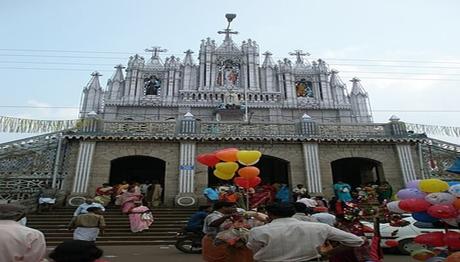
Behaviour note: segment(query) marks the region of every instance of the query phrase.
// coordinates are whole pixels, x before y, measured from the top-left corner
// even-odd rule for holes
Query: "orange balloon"
[[[220,150],[215,152],[216,157],[223,161],[231,162],[235,162],[237,161],[237,157],[238,149],[234,148],[228,148],[226,149]]]
[[[456,209],[460,209],[460,198],[457,198],[452,204]]]
[[[256,167],[252,166],[247,166],[249,167],[244,167],[238,170],[238,174],[242,177],[248,179],[250,179],[256,177],[260,174],[260,170]]]

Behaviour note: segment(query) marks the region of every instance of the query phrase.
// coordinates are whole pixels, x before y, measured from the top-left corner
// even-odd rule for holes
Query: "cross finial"
[[[117,69],[124,69],[125,67],[121,64],[116,65],[114,68]]]
[[[236,16],[236,14],[226,14],[225,16],[228,22],[228,25],[226,29],[223,30],[225,31],[218,31],[218,34],[225,34],[225,40],[230,40],[230,34],[238,34],[238,32],[237,31],[233,31],[230,29],[230,25],[233,20]]]
[[[98,72],[99,71],[94,71],[91,75],[91,76],[96,77],[102,76],[103,75]]]
[[[305,53],[304,54],[302,50],[294,50],[294,52],[289,53],[289,55],[296,56],[296,63],[303,63],[303,58],[301,57],[305,56],[309,56],[311,54],[307,52]]]
[[[194,53],[191,49],[189,49],[184,52],[186,55],[190,55]]]
[[[272,55],[272,53],[268,51],[266,51],[266,52],[262,54],[266,57],[268,57]]]
[[[157,58],[159,57],[159,53],[162,52],[166,52],[169,50],[165,49],[160,49],[162,48],[158,46],[154,46],[150,49],[145,49],[146,52],[152,52],[152,58]]]
[[[349,81],[355,83],[357,82],[360,82],[360,79],[356,77],[353,78]]]

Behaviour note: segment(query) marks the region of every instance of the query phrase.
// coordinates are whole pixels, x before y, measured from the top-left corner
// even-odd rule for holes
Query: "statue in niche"
[[[157,76],[153,75],[152,76],[145,78],[144,81],[145,95],[158,95],[159,92],[158,92],[161,87],[161,81]]]
[[[297,97],[314,97],[313,88],[313,83],[310,81],[306,81],[305,79],[301,79],[301,80],[296,82],[295,84],[296,92]]]
[[[223,104],[224,105],[226,109],[236,109],[240,108],[240,102],[237,94],[231,90],[230,90],[224,95],[224,99]]]
[[[226,61],[219,69],[216,80],[216,84],[219,86],[233,86],[237,85],[238,80],[239,76],[239,69],[237,64],[235,64],[231,61]]]

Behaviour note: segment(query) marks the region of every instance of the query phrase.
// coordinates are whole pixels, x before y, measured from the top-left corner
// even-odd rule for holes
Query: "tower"
[[[100,85],[99,76],[103,76],[99,72],[95,71],[90,75],[92,76],[90,80],[83,90],[82,94],[82,98],[80,104],[80,118],[87,118],[88,114],[93,112],[97,114],[102,113],[103,97],[103,91]]]
[[[352,89],[350,94],[350,98],[352,113],[355,117],[357,123],[368,123],[372,122],[372,116],[370,111],[370,107],[368,95],[365,91],[361,84],[360,79],[356,78],[356,77],[349,81],[353,82]]]

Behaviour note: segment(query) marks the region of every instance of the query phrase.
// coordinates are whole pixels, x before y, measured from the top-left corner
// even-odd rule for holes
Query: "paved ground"
[[[195,262],[202,261],[200,255],[189,254],[185,254],[175,249],[175,246],[106,246],[101,248],[104,250],[104,259],[105,259],[111,262],[148,262],[155,261],[178,262]],[[409,256],[386,255],[384,261],[387,262],[407,262],[412,261]]]

